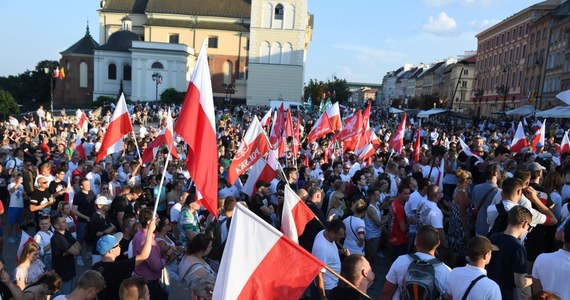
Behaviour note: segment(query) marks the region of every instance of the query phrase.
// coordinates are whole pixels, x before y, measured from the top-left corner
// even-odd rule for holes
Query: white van
[[[306,109],[302,102],[297,102],[289,101],[277,100],[270,100],[269,102],[269,106],[273,109],[279,109],[282,103],[283,105],[285,110],[290,109],[302,110],[305,111]]]

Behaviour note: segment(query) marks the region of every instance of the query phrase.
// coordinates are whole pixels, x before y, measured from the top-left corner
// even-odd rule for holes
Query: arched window
[[[275,10],[274,19],[279,20],[283,20],[284,12],[284,8],[282,4],[278,4],[275,6]]]
[[[232,83],[232,73],[233,63],[230,61],[228,60],[224,62],[223,69],[224,75],[223,79],[223,83],[227,85]]]
[[[127,64],[123,66],[123,80],[127,81],[131,81],[131,66]]]
[[[86,62],[81,62],[79,66],[79,83],[81,88],[87,88],[88,86],[88,66]]]
[[[262,13],[262,28],[271,28],[272,18],[272,5],[269,3],[265,3],[263,4]]]
[[[274,42],[271,47],[270,52],[271,54],[270,59],[270,63],[273,64],[280,64],[281,62],[281,44],[277,42]]]
[[[111,80],[116,80],[117,78],[117,69],[115,64],[113,63],[112,63],[108,65],[108,79]]]
[[[284,15],[284,29],[293,29],[295,25],[295,6],[291,4],[287,4],[289,5],[286,5]]]
[[[262,42],[260,47],[259,62],[262,63],[269,63],[270,59],[269,60],[270,54],[270,46],[269,42],[265,41],[263,42]]]
[[[156,69],[163,69],[163,65],[159,62],[154,62],[151,67],[151,68]]]

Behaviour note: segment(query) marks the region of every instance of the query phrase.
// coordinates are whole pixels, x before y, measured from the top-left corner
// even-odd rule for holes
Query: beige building
[[[289,0],[273,1],[257,0],[249,1],[237,0],[209,1],[187,0],[183,1],[171,0],[102,0],[99,12],[99,45],[105,45],[112,34],[122,29],[131,31],[138,35],[141,41],[162,44],[179,44],[187,46],[188,56],[187,68],[183,79],[188,82],[202,41],[207,39],[208,47],[208,57],[215,100],[220,101],[234,99],[233,103],[266,104],[271,99],[283,98],[288,100],[301,101],[305,58],[312,31],[312,16],[307,13],[307,0]],[[168,73],[169,65],[163,64],[164,72]],[[160,51],[160,46],[153,46],[154,50]],[[133,79],[137,70],[133,68]]]

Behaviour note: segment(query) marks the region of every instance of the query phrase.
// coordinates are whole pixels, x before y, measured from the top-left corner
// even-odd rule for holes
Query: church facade
[[[86,56],[88,86],[93,89],[83,93],[83,99],[92,101],[101,96],[115,97],[121,88],[131,101],[152,101],[167,88],[186,91],[201,43],[206,40],[214,97],[215,101],[228,101],[253,105],[267,105],[269,100],[281,98],[288,101],[301,101],[303,92],[304,68],[308,46],[312,35],[312,16],[307,12],[307,0],[226,0],[222,1],[174,0],[102,0],[99,12],[99,41],[93,44],[91,53]],[[81,99],[64,98],[79,86],[71,83],[60,87],[63,105],[67,102],[83,103]],[[65,76],[78,77],[79,66],[69,65]],[[62,53],[61,65],[70,63],[69,49]],[[78,93],[74,98],[82,98]]]

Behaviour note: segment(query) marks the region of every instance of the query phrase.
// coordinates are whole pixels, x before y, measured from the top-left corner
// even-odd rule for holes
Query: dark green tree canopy
[[[350,91],[346,79],[340,79],[335,76],[331,79],[327,80],[327,82],[319,81],[316,79],[310,79],[308,83],[304,89],[304,101],[308,101],[309,97],[312,99],[312,104],[317,106],[324,100],[330,97],[333,102],[337,101],[342,104],[346,104],[352,93]]]

